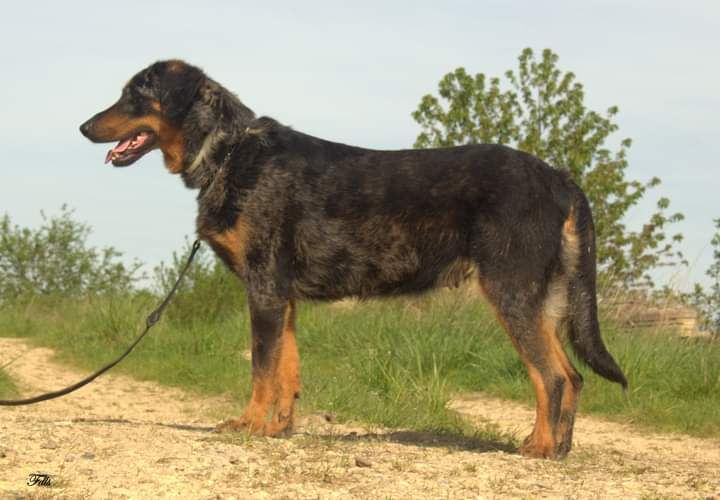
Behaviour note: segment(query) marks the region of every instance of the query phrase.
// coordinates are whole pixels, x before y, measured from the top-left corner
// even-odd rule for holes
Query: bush
[[[38,295],[84,296],[103,293],[128,292],[134,283],[142,277],[139,273],[140,263],[136,261],[128,267],[118,261],[122,254],[111,246],[99,250],[88,246],[87,240],[91,232],[89,226],[73,219],[73,211],[63,205],[58,216],[48,217],[41,211],[43,222],[39,228],[31,229],[12,224],[10,217],[6,213],[0,220],[0,303]]]
[[[720,335],[720,218],[714,219],[716,232],[711,240],[711,245],[713,249],[713,262],[706,272],[706,274],[711,280],[711,284],[707,290],[700,285],[696,283],[693,292],[684,296],[685,300],[700,311],[702,320],[702,327],[714,332],[716,335]]]
[[[168,317],[171,321],[183,323],[197,321],[212,322],[224,319],[229,315],[241,312],[246,302],[245,290],[240,280],[229,271],[204,245],[199,251],[184,281],[167,313]],[[191,250],[192,244],[188,241],[181,255],[173,251],[172,260],[169,264],[161,263],[154,271],[155,276],[154,287],[157,293],[165,296],[173,286]]]

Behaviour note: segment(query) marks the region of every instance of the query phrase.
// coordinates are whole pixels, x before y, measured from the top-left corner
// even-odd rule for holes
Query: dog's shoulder
[[[284,141],[288,135],[292,134],[292,129],[289,127],[268,116],[261,116],[249,122],[244,131],[247,138],[256,142],[263,146],[268,147],[277,146]]]
[[[350,147],[336,143],[297,131],[290,126],[283,124],[270,117],[262,116],[251,121],[245,129],[245,140],[256,146],[254,150],[261,153],[257,158],[265,162],[269,158],[278,158],[282,157],[286,160],[303,158],[317,163],[318,159],[326,162],[332,155],[343,157],[348,155],[347,149],[354,149]],[[334,150],[342,149],[339,153]]]

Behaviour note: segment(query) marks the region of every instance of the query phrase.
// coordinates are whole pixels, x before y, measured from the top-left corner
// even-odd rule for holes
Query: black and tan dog
[[[160,149],[169,172],[180,175],[188,188],[199,189],[197,232],[247,287],[251,314],[253,382],[252,397],[243,416],[221,423],[219,430],[245,430],[275,436],[292,426],[294,402],[300,391],[299,360],[295,336],[295,304],[298,299],[334,300],[349,296],[366,297],[417,293],[475,276],[526,366],[537,395],[537,422],[520,451],[534,457],[562,457],[570,450],[575,411],[583,380],[567,358],[557,332],[561,324],[566,324],[571,345],[582,360],[601,376],[626,386],[626,379],[601,340],[596,311],[594,230],[590,209],[584,194],[566,174],[529,155],[500,145],[479,145],[427,150],[376,151],[330,142],[292,130],[267,117],[258,118],[231,93],[195,67],[177,60],[155,63],[130,79],[118,102],[81,125],[81,133],[94,142],[120,141],[105,158],[117,167],[131,165],[152,149]]]

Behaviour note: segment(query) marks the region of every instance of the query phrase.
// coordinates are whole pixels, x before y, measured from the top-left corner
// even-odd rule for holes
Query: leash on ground
[[[27,405],[57,398],[70,393],[86,385],[115,366],[127,356],[149,331],[161,318],[162,313],[169,303],[179,287],[195,257],[201,245],[199,240],[196,240],[193,245],[190,254],[175,283],[167,295],[157,308],[150,313],[146,319],[146,325],[144,330],[120,357],[78,382],[63,389],[39,395],[31,398],[14,400],[0,400],[0,406],[16,406]]]

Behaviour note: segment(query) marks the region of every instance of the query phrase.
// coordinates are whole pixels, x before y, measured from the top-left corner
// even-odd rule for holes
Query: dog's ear
[[[171,61],[166,63],[160,76],[159,93],[159,98],[162,111],[167,118],[177,122],[183,119],[191,107],[198,94],[199,89],[206,80],[204,73],[199,69],[179,61]]]

